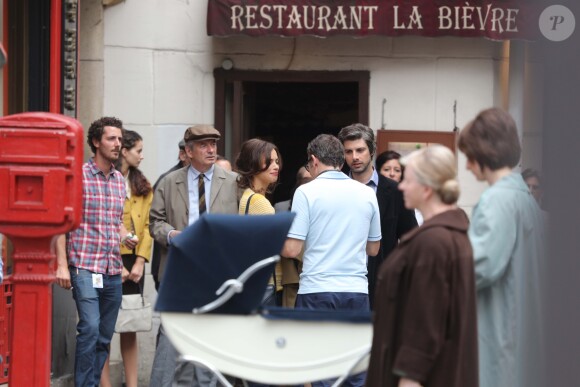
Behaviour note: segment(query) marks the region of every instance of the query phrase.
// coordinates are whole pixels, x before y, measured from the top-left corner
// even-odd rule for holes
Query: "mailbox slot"
[[[68,138],[66,130],[63,127],[58,130],[47,130],[29,129],[25,131],[14,128],[0,128],[0,160],[4,163],[45,164],[59,164],[70,165],[71,161],[70,157],[73,149],[68,149]]]

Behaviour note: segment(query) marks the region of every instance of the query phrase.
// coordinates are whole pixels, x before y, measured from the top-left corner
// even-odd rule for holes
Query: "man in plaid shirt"
[[[75,386],[98,386],[103,366],[107,358],[122,297],[122,273],[123,265],[120,253],[120,243],[124,243],[128,248],[134,248],[138,240],[127,237],[127,232],[122,221],[124,200],[126,196],[124,177],[114,168],[113,163],[120,155],[122,139],[122,121],[111,117],[103,117],[92,123],[88,131],[87,140],[94,155],[83,167],[83,197],[82,218],[80,227],[67,234],[65,247],[65,236],[60,236],[57,245],[57,284],[66,289],[72,289],[79,317],[75,359]]]

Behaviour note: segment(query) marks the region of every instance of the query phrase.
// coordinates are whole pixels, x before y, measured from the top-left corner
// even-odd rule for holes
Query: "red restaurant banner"
[[[208,35],[217,36],[245,35],[250,36],[292,36],[311,35],[323,37],[342,35],[360,37],[377,35],[382,36],[394,36],[413,35],[435,37],[439,36],[484,37],[495,40],[522,39],[532,40],[539,36],[538,19],[541,10],[530,1],[505,0],[315,0],[208,0],[208,12],[207,29]]]

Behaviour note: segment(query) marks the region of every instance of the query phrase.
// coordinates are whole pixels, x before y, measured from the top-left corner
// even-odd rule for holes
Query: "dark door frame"
[[[267,71],[245,70],[226,70],[218,68],[214,70],[215,88],[214,125],[222,134],[222,138],[225,138],[226,124],[226,85],[230,83],[233,87],[232,126],[231,148],[232,156],[238,153],[242,142],[246,140],[244,132],[243,118],[243,82],[286,82],[319,83],[358,82],[358,111],[359,122],[368,125],[369,119],[369,103],[370,71]],[[225,148],[225,141],[220,141],[218,147],[219,154],[224,154]]]

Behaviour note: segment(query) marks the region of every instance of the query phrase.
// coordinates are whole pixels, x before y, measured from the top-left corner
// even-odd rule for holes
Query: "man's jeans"
[[[92,272],[70,266],[72,289],[79,317],[79,321],[77,325],[77,334],[75,360],[74,382],[76,387],[90,387],[99,385],[102,370],[109,353],[109,347],[113,334],[122,297],[122,286],[121,275],[110,275],[102,274],[103,288],[93,288]]]
[[[346,310],[366,312],[370,310],[368,295],[361,293],[339,292],[322,292],[320,293],[298,294],[296,304],[296,308],[317,309]],[[347,378],[342,385],[349,387],[359,387],[364,386],[366,377],[366,371]],[[335,380],[323,380],[310,383],[314,387],[328,387],[332,385]]]

